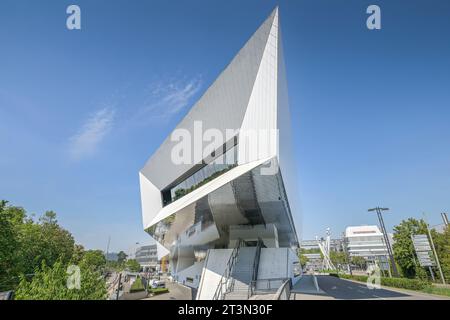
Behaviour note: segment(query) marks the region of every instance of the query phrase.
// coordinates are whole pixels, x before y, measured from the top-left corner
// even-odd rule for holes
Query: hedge
[[[399,278],[381,278],[381,285],[399,288],[414,290],[422,290],[429,286],[429,282],[422,280],[415,279]]]
[[[141,278],[137,278],[133,283],[131,286],[130,291],[130,293],[139,292],[144,291],[145,289],[143,284]]]
[[[431,284],[428,282],[423,280],[403,278],[391,278],[381,277],[381,285],[383,286],[399,288],[403,289],[416,290],[423,290]],[[352,275],[352,276],[345,274],[339,274],[338,277],[345,279],[349,279],[362,282],[367,282],[368,276],[360,275]]]

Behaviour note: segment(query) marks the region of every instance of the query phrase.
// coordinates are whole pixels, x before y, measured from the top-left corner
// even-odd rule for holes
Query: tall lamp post
[[[377,208],[368,209],[369,213],[375,211],[377,214],[379,221],[380,227],[381,227],[386,246],[388,253],[391,265],[392,265],[394,277],[398,277],[398,272],[397,267],[395,263],[391,246],[385,226],[381,211],[388,211],[389,209],[390,208],[385,208],[375,207]]]

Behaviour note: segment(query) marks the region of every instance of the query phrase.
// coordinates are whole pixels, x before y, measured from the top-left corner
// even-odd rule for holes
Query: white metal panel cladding
[[[202,197],[195,202],[184,208],[152,225],[148,230],[154,239],[168,248],[191,246],[197,247],[205,245],[212,247],[219,245],[224,247],[228,246],[230,228],[244,226],[249,227],[273,224],[278,231],[278,242],[281,247],[290,247],[298,244],[297,238],[289,209],[286,203],[285,193],[280,174],[260,176],[260,165],[242,174],[214,191],[204,193]],[[261,179],[265,180],[266,188],[270,188],[267,193],[261,193],[257,185],[261,183]],[[213,227],[215,233],[208,232]],[[261,214],[254,213],[261,209]],[[176,256],[176,249],[173,255]]]
[[[162,206],[161,191],[176,180],[182,180],[194,165],[176,165],[171,162],[171,152],[174,144],[167,138],[141,171],[141,192],[144,227],[153,237],[167,248],[173,247],[194,246],[196,251],[216,246],[227,247],[229,239],[228,229],[232,226],[259,226],[273,223],[279,232],[277,242],[282,246],[295,246],[298,242],[292,214],[298,212],[297,200],[296,175],[292,160],[292,153],[289,110],[280,30],[278,26],[278,10],[276,9],[206,92],[177,127],[186,129],[193,133],[194,121],[202,121],[203,130],[211,128],[222,130],[231,129],[239,129],[241,135],[243,131],[249,130],[262,131],[279,130],[280,138],[276,146],[264,154],[257,154],[255,158],[242,159],[240,150],[239,163],[211,181],[197,187],[178,198]],[[261,165],[267,168],[267,160],[273,160],[274,169],[272,174],[266,176],[261,173]],[[177,250],[173,249],[171,257],[176,258]],[[243,145],[240,136],[238,149]],[[250,140],[250,144],[262,142]],[[262,145],[267,144],[267,140],[263,140]]]
[[[300,195],[298,187],[298,180],[299,178],[296,165],[294,162],[295,157],[294,153],[291,118],[289,102],[286,69],[284,58],[282,37],[281,30],[281,25],[278,28],[278,70],[277,93],[277,126],[279,130],[278,158],[282,179],[285,189],[291,213],[295,213],[297,220],[293,222],[302,224],[298,219],[301,219]],[[300,229],[296,228],[297,232],[301,232]]]
[[[219,129],[225,134],[225,129],[239,129],[246,110],[250,96],[265,48],[274,17],[274,13],[263,24],[250,39],[212,85],[208,89],[177,127],[186,129],[193,134],[194,121],[202,121],[203,130],[211,128]],[[143,168],[142,172],[155,186],[161,190],[191,168],[194,164],[184,165],[174,165],[171,161],[171,150],[176,143],[171,141],[169,136]]]
[[[275,143],[270,150],[263,150],[268,146],[272,146],[266,141],[270,138],[269,134],[277,129],[277,82],[278,78],[277,65],[278,30],[277,23],[279,14],[275,13],[273,22],[256,79],[253,88],[242,124],[239,139],[239,154],[238,159],[240,164],[246,163],[264,158],[277,156]],[[253,149],[258,152],[249,152]],[[251,133],[257,133],[257,135],[251,135]]]
[[[142,173],[139,173],[140,184],[141,196],[141,201],[142,213],[143,225],[145,226],[149,225],[152,220],[162,208],[161,195],[160,190],[153,185]]]
[[[179,211],[189,205],[195,202],[226,184],[265,162],[268,159],[262,159],[264,160],[257,161],[236,167],[223,174],[212,181],[196,189],[190,193],[176,201],[175,201],[161,209],[148,225],[144,225],[144,228],[147,228],[156,223],[162,220]]]

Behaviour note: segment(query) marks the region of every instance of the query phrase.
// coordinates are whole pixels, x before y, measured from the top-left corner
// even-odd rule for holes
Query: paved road
[[[395,289],[387,289],[383,288],[379,289],[370,289],[364,284],[337,278],[338,277],[326,276],[317,276],[319,287],[325,293],[321,294],[294,294],[293,298],[297,300],[305,299],[318,300],[342,299],[355,300],[380,300],[433,300],[446,299],[448,298],[418,292]]]

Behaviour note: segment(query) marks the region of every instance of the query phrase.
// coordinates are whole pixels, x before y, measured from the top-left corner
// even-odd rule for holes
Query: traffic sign
[[[413,246],[414,246],[419,263],[422,267],[431,267],[435,265],[435,262],[434,262],[432,250],[427,235],[414,235],[412,236]]]

